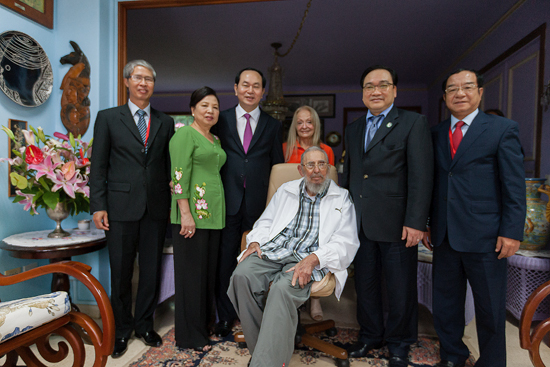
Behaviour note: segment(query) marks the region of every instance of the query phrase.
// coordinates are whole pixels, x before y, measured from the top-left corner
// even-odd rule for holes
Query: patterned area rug
[[[151,348],[129,367],[159,366],[164,367],[193,367],[198,366],[202,367],[219,366],[246,366],[251,357],[247,349],[241,349],[233,340],[232,334],[225,338],[212,337],[213,348],[207,353],[196,352],[190,349],[180,350],[175,346],[174,327],[163,336],[163,346],[159,348]],[[409,356],[409,367],[417,367],[434,366],[439,360],[439,344],[437,340],[429,337],[419,337],[418,342],[412,346]],[[303,346],[297,346],[288,367],[308,366],[313,365],[317,367],[334,367],[335,363],[332,357]],[[388,351],[385,347],[381,349],[372,351],[367,357],[356,359],[350,359],[351,365],[355,367],[373,366],[380,367],[388,365]],[[337,336],[329,337],[322,333],[314,335],[339,346],[345,348],[357,340],[358,330],[346,328],[338,328]],[[475,359],[471,355],[465,366],[470,367],[474,365]],[[240,331],[240,325],[234,328],[233,332]]]

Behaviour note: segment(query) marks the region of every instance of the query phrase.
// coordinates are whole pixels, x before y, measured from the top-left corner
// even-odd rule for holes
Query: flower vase
[[[61,238],[70,236],[70,233],[63,230],[61,226],[61,222],[69,216],[69,212],[68,207],[66,202],[59,202],[54,209],[48,207],[46,210],[48,217],[56,222],[56,228],[50,233],[48,235],[49,238]]]
[[[520,249],[536,251],[544,249],[548,242],[550,235],[550,224],[546,216],[547,206],[547,202],[541,199],[541,192],[544,192],[546,185],[544,185],[546,178],[526,178],[526,194],[527,210],[524,229],[524,238],[520,245]]]

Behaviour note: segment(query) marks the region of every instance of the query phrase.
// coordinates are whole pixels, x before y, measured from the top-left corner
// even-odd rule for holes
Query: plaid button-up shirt
[[[306,192],[304,179],[300,185],[300,203],[298,212],[285,229],[268,242],[261,246],[262,257],[272,260],[279,260],[289,256],[293,256],[299,261],[306,257],[318,249],[319,245],[320,207],[320,201],[326,195],[329,185],[312,199]],[[313,280],[320,281],[327,273],[325,269],[314,269],[312,273]]]

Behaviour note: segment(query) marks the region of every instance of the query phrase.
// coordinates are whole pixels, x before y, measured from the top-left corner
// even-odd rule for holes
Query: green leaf
[[[91,138],[88,145],[88,149],[92,146],[94,138]]]
[[[44,176],[40,177],[38,181],[39,181],[42,186],[49,192],[51,191],[50,187],[44,178]]]
[[[28,180],[24,177],[20,175],[15,172],[11,172],[10,174],[10,178],[11,184],[19,189],[25,189],[28,185]]]
[[[59,201],[59,196],[58,192],[53,193],[55,192],[48,191],[43,194],[43,199],[45,203],[49,208],[54,209]]]

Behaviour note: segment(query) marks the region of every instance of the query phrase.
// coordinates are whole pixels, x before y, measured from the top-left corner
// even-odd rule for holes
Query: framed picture
[[[22,131],[27,129],[28,124],[26,121],[11,119],[9,119],[9,128],[14,134],[17,142],[13,142],[12,140],[8,138],[9,144],[8,143],[9,151],[8,157],[12,159],[17,157],[13,152],[14,149],[18,149],[22,146],[26,146],[26,142]],[[8,191],[9,197],[16,197],[16,187],[11,185],[10,175],[11,171],[11,166],[8,166]]]
[[[0,4],[50,29],[53,29],[54,0],[0,0]]]
[[[335,118],[335,94],[320,94],[318,95],[285,95],[284,98],[288,106],[288,111],[286,116],[291,118],[298,107],[305,105],[307,105],[315,109],[318,114],[320,118]]]
[[[168,112],[167,114],[173,118],[174,120],[175,126],[175,130],[176,130],[183,126],[187,126],[191,125],[194,120],[193,115],[192,117],[191,112]]]

